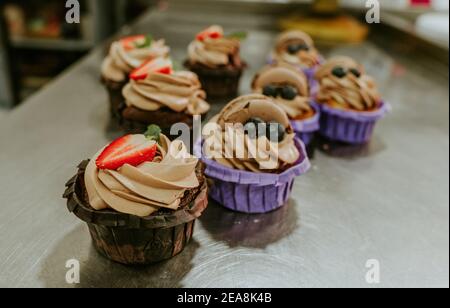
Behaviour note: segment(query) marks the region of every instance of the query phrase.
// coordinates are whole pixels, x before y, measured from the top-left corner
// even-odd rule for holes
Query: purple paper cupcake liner
[[[194,149],[195,156],[201,157],[206,167],[205,174],[215,182],[210,188],[210,197],[224,207],[233,211],[251,214],[261,214],[271,212],[282,207],[286,204],[290,197],[296,177],[306,173],[311,167],[303,142],[300,140],[296,139],[296,145],[301,154],[299,161],[292,167],[281,174],[257,173],[232,169],[224,166],[216,162],[202,156],[202,142],[197,142]]]
[[[382,102],[381,106],[378,110],[369,112],[360,112],[336,109],[324,104],[321,105],[320,133],[322,136],[334,141],[338,141],[353,144],[363,144],[369,142],[372,136],[377,121],[384,117],[388,111],[388,103]]]
[[[314,137],[316,132],[320,130],[320,109],[319,105],[313,102],[311,105],[315,111],[315,115],[311,118],[305,120],[295,121],[291,121],[291,124],[296,134],[297,138],[303,141],[306,146],[310,145]]]

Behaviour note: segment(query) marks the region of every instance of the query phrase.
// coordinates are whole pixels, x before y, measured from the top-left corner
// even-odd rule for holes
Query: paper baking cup
[[[285,205],[290,197],[296,177],[306,173],[311,166],[303,142],[296,138],[296,145],[301,154],[299,161],[292,167],[281,174],[257,173],[232,169],[224,166],[216,162],[202,156],[202,143],[198,142],[194,149],[194,153],[201,158],[206,166],[205,173],[214,182],[210,188],[210,197],[224,207],[233,211],[252,214],[258,214],[271,212]]]
[[[376,123],[388,113],[388,104],[384,102],[378,110],[370,112],[361,112],[342,110],[331,107],[325,104],[321,104],[321,110],[320,133],[323,136],[333,141],[339,141],[351,144],[363,144],[369,142],[373,134]]]
[[[295,121],[291,121],[291,124],[298,138],[303,141],[306,146],[310,145],[313,139],[315,134],[320,128],[320,107],[315,103],[311,104],[315,111],[315,115],[311,118],[303,120]]]

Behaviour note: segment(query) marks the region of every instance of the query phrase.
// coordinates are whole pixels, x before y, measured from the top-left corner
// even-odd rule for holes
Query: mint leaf
[[[161,132],[162,132],[160,127],[156,125],[150,125],[147,130],[147,132],[143,135],[145,135],[147,139],[158,142],[159,144],[160,138]]]
[[[147,35],[145,38],[145,41],[141,43],[137,42],[135,44],[136,48],[140,49],[145,48],[146,48],[150,47],[153,41],[153,39],[151,35]]]
[[[241,32],[235,32],[227,35],[227,38],[232,38],[240,40],[244,40],[248,37],[248,33],[244,31],[239,31]]]

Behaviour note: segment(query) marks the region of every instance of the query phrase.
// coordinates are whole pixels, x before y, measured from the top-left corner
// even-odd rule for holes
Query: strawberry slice
[[[134,80],[142,80],[146,78],[149,73],[154,73],[167,74],[169,75],[173,73],[173,62],[169,59],[158,58],[145,62],[143,65],[131,72],[130,78]]]
[[[199,41],[203,41],[208,38],[213,39],[218,39],[224,36],[221,30],[221,29],[216,26],[212,26],[199,33],[196,37],[197,40]]]
[[[138,48],[136,47],[144,44],[147,42],[148,38],[146,35],[135,35],[137,36],[132,36],[121,39],[121,43],[125,50],[132,50]]]
[[[97,167],[102,170],[116,170],[126,164],[137,166],[145,162],[152,162],[155,156],[157,149],[157,145],[156,141],[148,139],[143,135],[127,135],[114,141],[108,146],[105,149],[96,160]]]

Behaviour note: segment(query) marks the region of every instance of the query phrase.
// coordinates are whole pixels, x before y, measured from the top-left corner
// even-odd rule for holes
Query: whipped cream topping
[[[295,144],[295,135],[285,112],[270,99],[262,95],[253,94],[240,97],[230,103],[224,108],[220,114],[213,118],[209,124],[205,128],[204,132],[205,136],[204,153],[207,157],[216,161],[221,164],[230,168],[258,173],[275,173],[283,170],[295,163],[300,158],[300,154]],[[273,143],[266,136],[262,136],[255,140],[245,134],[243,126],[249,119],[255,117],[259,118],[267,122],[275,121],[287,128],[284,139],[279,143]]]
[[[111,81],[120,82],[126,81],[130,72],[140,66],[146,61],[156,58],[163,57],[167,57],[170,51],[170,48],[166,46],[164,40],[158,40],[152,42],[149,47],[127,50],[123,45],[121,41],[113,42],[110,48],[109,54],[102,63],[102,67],[101,69],[103,77]]]
[[[281,64],[270,65],[262,69],[255,77],[252,86],[254,92],[257,93],[262,94],[264,90],[264,87],[271,85],[280,86],[291,86],[297,89],[298,95],[292,100],[287,100],[278,95],[276,98],[272,98],[287,114],[290,119],[302,119],[310,117],[314,115],[314,111],[310,104],[308,80],[304,73],[301,72],[289,65]]]
[[[278,63],[287,63],[293,65],[299,66],[303,68],[312,68],[320,63],[320,55],[315,47],[312,39],[309,35],[305,33],[300,31],[295,30],[285,32],[279,35],[276,42],[276,46],[274,51],[271,57]],[[295,45],[299,45],[299,44],[307,46],[309,50],[300,50],[294,54],[289,53],[288,46]]]
[[[341,56],[333,58],[326,62],[317,72],[315,78],[320,82],[320,89],[316,99],[320,103],[326,103],[338,109],[350,109],[358,111],[366,111],[375,109],[379,107],[381,103],[381,98],[374,79],[366,74],[362,65],[350,58]],[[337,68],[342,68],[347,74],[341,78],[332,73]],[[351,72],[351,70],[357,70],[359,77]]]
[[[201,115],[207,113],[211,106],[205,101],[206,97],[206,93],[201,88],[201,84],[196,74],[185,71],[180,71],[172,74],[151,73],[143,80],[132,80],[123,88],[123,93],[127,105],[132,106],[147,111],[155,111],[165,107],[169,108],[176,112],[184,112],[190,115]]]
[[[85,183],[91,207],[97,210],[113,209],[118,212],[142,217],[146,217],[156,212],[161,208],[173,210],[179,209],[180,203],[186,191],[200,186],[195,170],[198,163],[198,159],[190,155],[184,143],[180,141],[170,142],[167,137],[161,134],[161,141],[158,146],[157,155],[153,161],[144,163],[139,166],[124,165],[119,170],[99,170],[95,162],[101,151],[90,161],[85,172]]]
[[[233,66],[240,66],[241,63],[239,55],[240,47],[240,41],[235,38],[227,38],[223,36],[223,28],[219,26],[213,26],[212,29],[220,34],[220,38],[212,38],[206,37],[203,41],[195,40],[191,42],[188,48],[189,63],[194,64],[198,63],[210,68],[214,68],[232,65]]]

